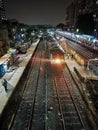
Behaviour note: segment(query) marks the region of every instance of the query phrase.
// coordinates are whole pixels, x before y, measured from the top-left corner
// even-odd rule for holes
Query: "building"
[[[95,26],[94,33],[97,38],[98,38],[98,0],[94,0],[95,2],[94,6],[94,10],[93,19],[94,17]]]
[[[7,29],[6,24],[3,24],[3,20],[6,20],[6,15],[5,11],[4,0],[0,0],[0,57],[4,55],[6,53],[8,41],[8,33]]]
[[[5,20],[6,19],[6,15],[5,10],[4,1],[2,0],[0,0],[0,22],[2,22],[3,18]]]
[[[67,12],[66,15],[67,13],[65,20],[66,18],[66,24],[70,26],[68,27],[72,29],[76,27],[76,23],[78,19],[79,16],[82,15],[89,14],[93,14],[94,12],[95,0],[74,0],[67,6],[66,11]]]

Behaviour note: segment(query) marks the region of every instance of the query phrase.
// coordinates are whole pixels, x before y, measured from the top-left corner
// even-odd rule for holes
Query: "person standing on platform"
[[[5,79],[3,79],[3,85],[5,89],[6,93],[8,89],[7,88],[7,80]]]

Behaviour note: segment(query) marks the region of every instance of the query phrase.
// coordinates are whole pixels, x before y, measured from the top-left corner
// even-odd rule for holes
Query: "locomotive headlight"
[[[57,63],[61,63],[60,59],[56,59],[55,62]]]

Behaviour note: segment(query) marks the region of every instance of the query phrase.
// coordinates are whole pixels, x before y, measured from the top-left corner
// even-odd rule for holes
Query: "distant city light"
[[[79,29],[76,29],[77,34],[79,31]]]

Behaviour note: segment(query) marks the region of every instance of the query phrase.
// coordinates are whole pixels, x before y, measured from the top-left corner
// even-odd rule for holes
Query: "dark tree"
[[[66,25],[62,23],[60,23],[55,27],[63,30],[65,30],[66,29]]]

